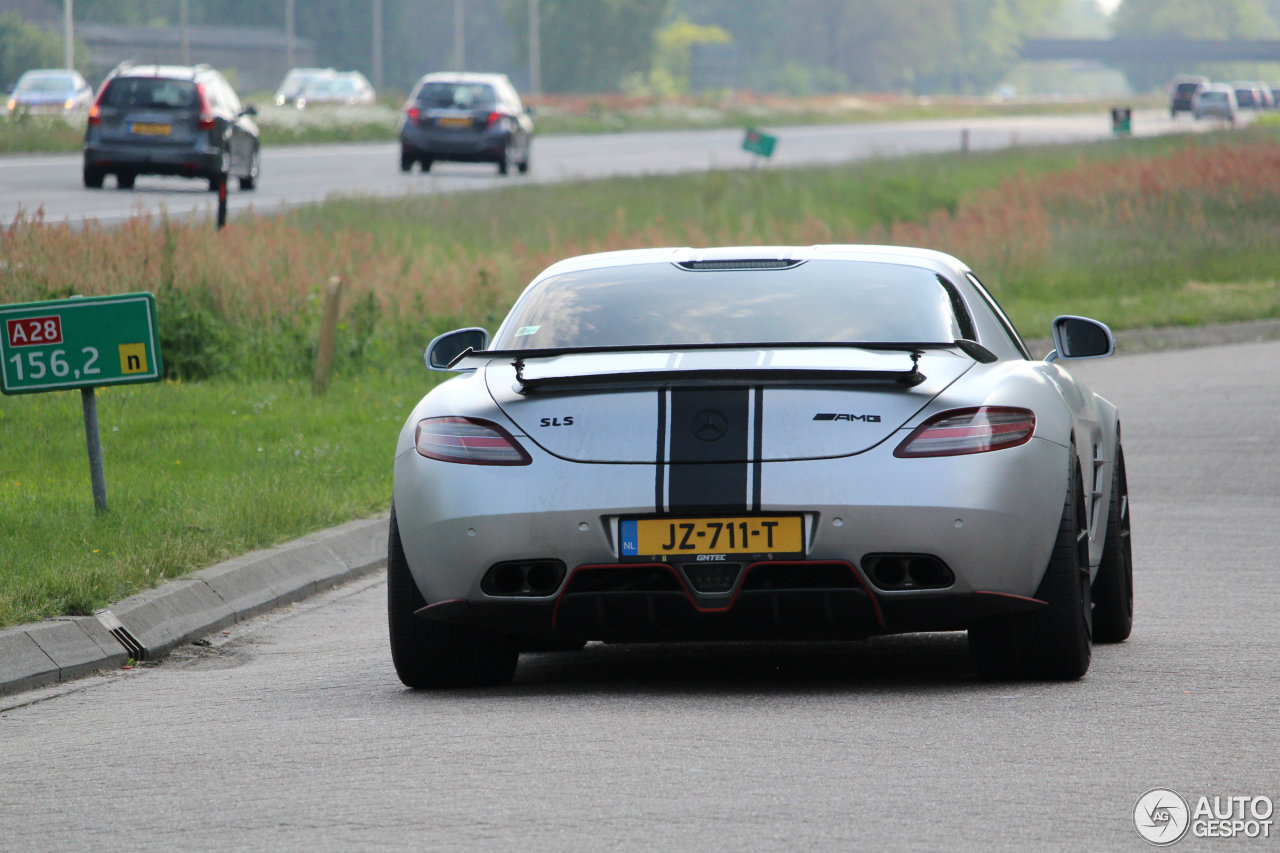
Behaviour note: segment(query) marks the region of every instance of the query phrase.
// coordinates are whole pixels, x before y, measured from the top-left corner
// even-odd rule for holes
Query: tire
[[[119,172],[116,176],[117,187],[122,190],[127,190],[131,189],[135,186],[136,178],[135,173]]]
[[[427,605],[410,572],[399,535],[396,513],[392,508],[388,541],[388,618],[391,653],[397,675],[404,684],[415,689],[503,685],[511,682],[518,660],[519,650],[515,638],[476,626],[437,622],[419,618],[413,612]]]
[[[503,176],[508,175],[509,171],[510,155],[510,144],[508,142],[499,158],[496,162],[498,174]]]
[[[529,173],[531,158],[531,153],[526,153],[525,159],[517,164],[517,169],[519,173],[523,175]]]
[[[1106,535],[1100,567],[1093,584],[1092,595],[1094,604],[1093,621],[1093,637],[1095,642],[1104,643],[1124,642],[1131,634],[1133,615],[1133,589],[1131,535],[1127,481],[1122,447],[1117,444],[1115,467],[1112,480]]]
[[[402,147],[400,154],[399,167],[401,172],[408,173],[411,171],[416,159],[410,151]]]
[[[95,189],[101,189],[104,183],[105,173],[100,170],[85,166],[83,170],[83,183],[86,188]]]
[[[260,152],[256,147],[251,159],[249,174],[239,177],[238,182],[239,189],[243,191],[256,189],[257,181],[260,174]]]
[[[430,171],[432,167],[433,161],[430,159],[424,158],[419,160],[421,172],[426,173]]]
[[[223,150],[220,157],[220,172],[215,173],[208,175],[208,190],[211,192],[219,192],[221,186],[227,182],[229,178],[230,168],[230,156],[228,151]]]
[[[1035,597],[1047,602],[1047,606],[1037,610],[985,619],[969,628],[969,647],[980,677],[988,679],[1047,680],[1074,680],[1083,676],[1090,666],[1092,641],[1092,604],[1088,557],[1088,523],[1083,485],[1074,448],[1071,449],[1067,492],[1055,542],[1045,573]]]

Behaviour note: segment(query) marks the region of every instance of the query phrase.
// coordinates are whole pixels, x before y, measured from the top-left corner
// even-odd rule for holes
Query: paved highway
[[[250,209],[266,212],[324,199],[334,194],[367,194],[383,196],[482,189],[524,182],[541,182],[631,174],[657,174],[752,166],[753,157],[740,149],[741,129],[540,137],[535,142],[531,175],[500,178],[489,165],[439,163],[427,175],[398,171],[398,147],[395,143],[265,148],[262,154],[262,178],[256,191],[242,193],[232,187],[228,201],[230,217]],[[965,142],[973,150],[1106,138],[1112,134],[1109,115],[1101,112],[1095,115],[992,118],[786,128],[775,130],[779,140],[772,164],[778,166],[841,162],[872,157],[959,150]],[[43,215],[46,221],[79,223],[88,218],[112,225],[141,212],[215,217],[216,200],[204,181],[140,176],[133,191],[118,191],[109,177],[105,189],[93,191],[83,188],[79,155],[0,157],[0,223],[9,223],[18,215]],[[1214,129],[1216,122],[1171,121],[1166,112],[1153,110],[1137,113],[1132,124],[1137,135]]]
[[[1150,788],[1169,787],[1195,805],[1199,796],[1280,796],[1276,687],[1280,599],[1280,453],[1280,342],[1116,357],[1075,368],[1121,406],[1132,491],[1137,609],[1134,637],[1124,645],[1098,647],[1087,678],[1068,684],[985,684],[974,679],[960,634],[887,638],[849,645],[591,646],[579,653],[525,656],[510,688],[418,694],[398,685],[386,646],[382,574],[216,635],[209,647],[188,646],[162,663],[0,699],[0,849],[621,850],[1145,850],[1131,817],[1136,800]],[[1183,839],[1178,850],[1275,850],[1271,839]]]

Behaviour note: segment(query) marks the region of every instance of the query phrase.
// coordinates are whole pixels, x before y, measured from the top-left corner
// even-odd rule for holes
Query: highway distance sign
[[[111,296],[87,297],[0,306],[0,391],[8,395],[154,381],[163,377],[154,295],[144,292]]]

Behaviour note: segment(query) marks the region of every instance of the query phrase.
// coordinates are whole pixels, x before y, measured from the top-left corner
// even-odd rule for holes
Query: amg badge
[[[877,423],[881,422],[881,416],[874,414],[823,413],[817,413],[813,418],[814,421],[858,421],[868,423]]]

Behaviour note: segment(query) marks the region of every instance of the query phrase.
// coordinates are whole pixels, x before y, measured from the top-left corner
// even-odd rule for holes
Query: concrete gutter
[[[137,594],[91,616],[60,618],[0,631],[0,696],[55,684],[126,664],[130,659],[156,661],[181,644],[379,569],[385,564],[389,516],[383,515],[318,532],[279,546],[249,553]]]
[[[35,689],[123,665],[129,660],[158,660],[177,646],[279,606],[286,605],[384,566],[389,516],[383,515],[308,535],[292,542],[241,556],[128,598],[93,616],[60,618],[0,631],[0,695]],[[1271,320],[1214,326],[1129,330],[1116,333],[1118,351],[1127,353],[1275,340],[1280,339],[1280,321]],[[1053,347],[1049,340],[1028,340],[1032,354],[1040,358]]]

